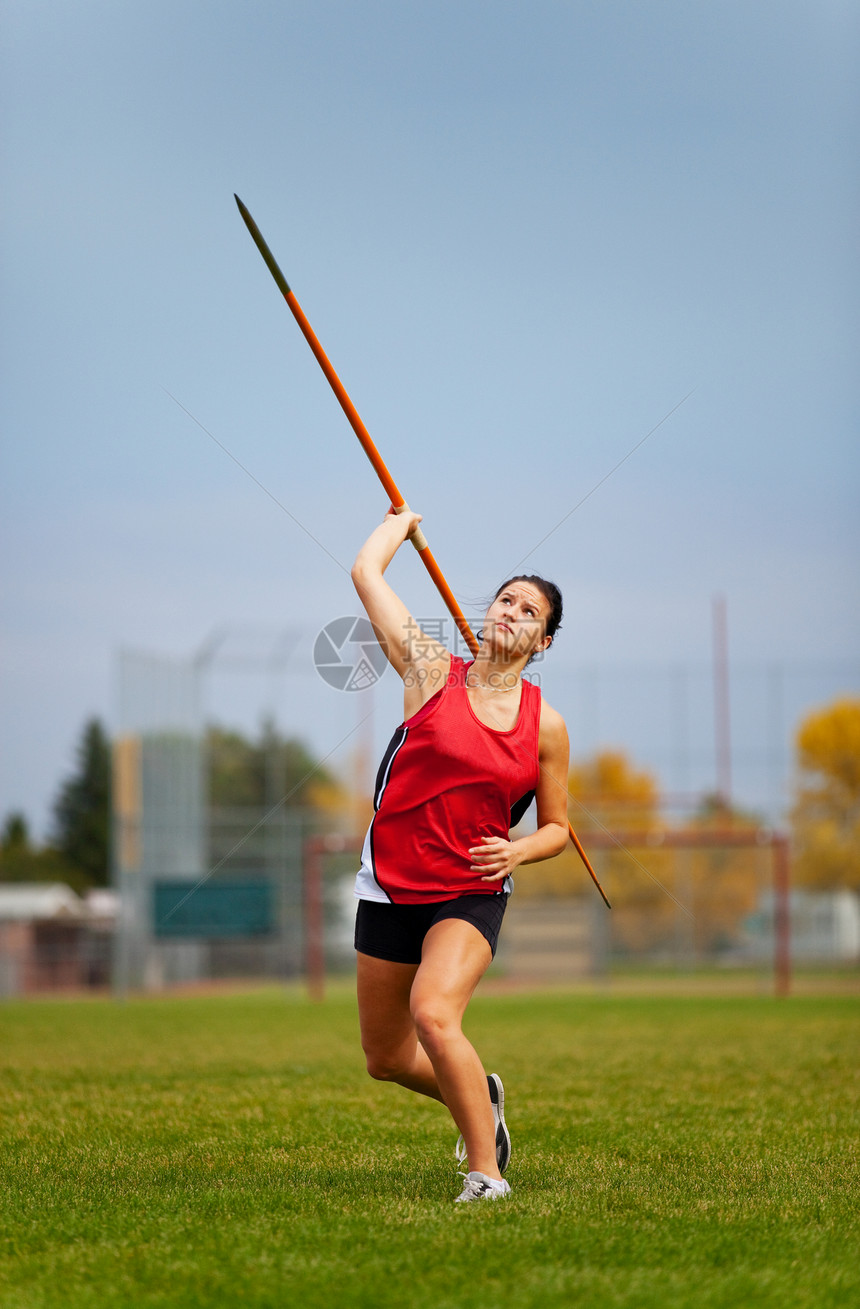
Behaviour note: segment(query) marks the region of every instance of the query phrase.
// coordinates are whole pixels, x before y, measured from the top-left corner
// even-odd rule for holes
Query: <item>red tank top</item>
[[[374,798],[374,815],[365,840],[355,894],[360,898],[408,905],[447,900],[470,894],[493,894],[511,888],[510,878],[503,884],[481,882],[481,873],[471,871],[468,850],[484,836],[506,836],[530,804],[539,776],[540,689],[525,680],[516,726],[507,731],[494,730],[480,721],[470,705],[464,679],[469,665],[453,656],[446,685],[395,732],[379,768]]]

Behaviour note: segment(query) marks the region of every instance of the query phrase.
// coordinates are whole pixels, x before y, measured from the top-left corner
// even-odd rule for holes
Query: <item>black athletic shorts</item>
[[[438,922],[453,918],[467,921],[476,927],[486,939],[494,957],[508,897],[505,893],[469,895],[446,901],[419,905],[403,905],[365,900],[359,900],[355,931],[355,949],[363,954],[394,962],[418,965],[421,961],[423,941],[430,928]]]

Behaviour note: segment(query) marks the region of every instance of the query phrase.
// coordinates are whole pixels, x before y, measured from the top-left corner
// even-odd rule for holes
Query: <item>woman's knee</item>
[[[437,1052],[442,1051],[451,1040],[460,1036],[461,1026],[459,1013],[450,1006],[432,996],[425,999],[417,999],[412,1006],[412,1015],[419,1041],[431,1057]]]
[[[405,1062],[401,1052],[379,1049],[369,1049],[365,1047],[365,1054],[367,1073],[374,1080],[397,1082],[406,1071]]]

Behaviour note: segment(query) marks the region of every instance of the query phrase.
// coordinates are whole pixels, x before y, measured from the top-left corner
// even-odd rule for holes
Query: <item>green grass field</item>
[[[353,998],[343,989],[315,1007],[296,992],[270,990],[229,996],[162,1000],[16,1002],[1,1006],[3,1215],[0,1302],[7,1309],[65,1306],[492,1306],[845,1306],[860,1303],[857,1154],[859,1009],[853,997],[752,998],[604,997],[559,993],[477,996],[467,1026],[487,1062],[505,1078],[513,1143],[509,1200],[458,1207],[452,1127],[441,1107],[365,1077]]]

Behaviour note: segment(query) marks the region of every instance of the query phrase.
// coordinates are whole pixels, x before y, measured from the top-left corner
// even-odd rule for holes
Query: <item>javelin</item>
[[[408,511],[409,507],[393,479],[363,422],[321,345],[296,298],[250,213],[238,196],[234,194],[238,208],[248,230],[335,394],[345,414],[378,476],[395,512],[399,514]],[[479,645],[435,559],[419,525],[410,538],[472,654],[477,654]],[[572,826],[568,821],[569,833],[575,847],[608,908],[610,903]]]

